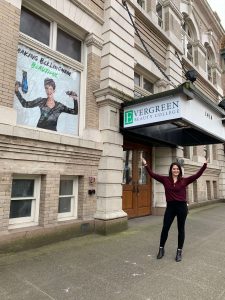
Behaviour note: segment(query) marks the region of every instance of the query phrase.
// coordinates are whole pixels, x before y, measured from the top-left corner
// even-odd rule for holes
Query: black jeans
[[[166,210],[164,216],[163,226],[161,234],[160,243],[160,247],[164,247],[165,244],[167,239],[169,230],[173,222],[175,217],[177,217],[178,238],[178,249],[182,249],[183,247],[184,242],[185,238],[185,223],[188,211],[187,203],[183,201],[170,201],[172,202],[167,202],[167,205]]]

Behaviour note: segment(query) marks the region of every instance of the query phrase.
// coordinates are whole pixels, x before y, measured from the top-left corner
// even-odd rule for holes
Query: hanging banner
[[[17,123],[20,124],[59,132],[67,134],[78,135],[79,104],[80,84],[80,72],[72,69],[38,52],[23,45],[19,45],[18,50],[15,90],[14,103],[14,107],[17,111]]]

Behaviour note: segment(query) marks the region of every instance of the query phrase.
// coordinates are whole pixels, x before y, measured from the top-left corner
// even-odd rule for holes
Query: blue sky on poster
[[[225,0],[207,0],[213,11],[217,11],[216,12],[221,20],[221,23],[225,31]]]

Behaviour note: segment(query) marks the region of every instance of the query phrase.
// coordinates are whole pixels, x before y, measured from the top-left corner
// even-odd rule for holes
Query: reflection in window
[[[73,185],[73,180],[60,180],[60,185],[59,200],[58,209],[58,213],[70,213],[72,209],[72,202],[74,202]]]
[[[205,45],[206,49],[207,53],[206,51],[207,65],[207,76],[209,81],[211,82],[213,81],[212,66],[213,68],[214,58],[213,53],[210,47],[206,42]]]
[[[37,40],[47,45],[49,45],[50,33],[50,22],[49,22],[37,15],[28,10],[23,7],[22,7],[21,11],[20,26],[20,31]]]
[[[182,27],[182,37],[184,52],[189,61],[194,62],[193,55],[193,49],[194,37],[193,30],[191,30],[191,24],[186,20],[184,20]],[[185,15],[184,14],[184,19],[186,19]]]
[[[138,98],[149,95],[154,93],[154,83],[149,80],[150,79],[145,78],[142,74],[137,74],[139,73],[134,72],[134,97],[137,98]]]
[[[163,27],[162,12],[162,7],[161,3],[158,2],[156,6],[156,11],[158,18],[158,25],[161,27]]]
[[[31,217],[32,206],[32,202],[34,199],[34,179],[13,179],[12,186],[11,196],[10,215],[10,219],[15,218]]]
[[[127,150],[123,152],[123,184],[132,184],[132,152],[131,150]]]
[[[60,29],[58,29],[57,34],[57,50],[62,53],[80,62],[81,60],[81,41],[80,41],[73,37],[68,34]]]
[[[145,158],[146,160],[146,156],[147,156],[145,152],[143,151],[138,151],[138,172],[139,176],[138,180],[138,184],[147,184],[147,177],[146,170],[142,163],[142,158]]]

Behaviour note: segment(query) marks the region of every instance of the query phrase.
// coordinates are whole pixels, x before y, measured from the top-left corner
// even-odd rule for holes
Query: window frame
[[[159,0],[156,2],[156,13],[158,20],[158,24],[162,29],[164,24],[163,19],[163,6],[161,1]],[[158,10],[159,12],[158,7],[160,7],[160,11],[162,14],[162,16],[160,17],[158,12]]]
[[[34,180],[34,186],[33,197],[10,197],[10,206],[12,200],[15,201],[25,200],[29,198],[30,199],[32,199],[31,210],[31,215],[30,217],[10,218],[10,215],[9,218],[9,229],[25,227],[32,226],[37,226],[39,223],[39,215],[40,199],[41,179],[39,175],[24,175],[20,174],[22,175],[13,175],[12,182],[12,184],[14,179],[22,179],[26,180],[27,179],[31,180],[30,179]],[[11,187],[12,189],[12,185],[11,183]]]
[[[146,0],[137,0],[137,4],[143,9],[145,10],[146,8]],[[139,2],[140,2],[140,3],[139,4]]]
[[[62,176],[60,177],[59,186],[59,193],[60,191],[60,184],[61,180],[72,180],[73,182],[73,191],[72,195],[58,195],[58,206],[59,208],[59,204],[60,198],[70,197],[73,198],[73,202],[71,199],[71,211],[69,212],[61,213],[60,214],[58,210],[58,221],[62,221],[66,220],[77,219],[78,217],[78,176]]]
[[[183,49],[185,57],[193,64],[194,64],[194,60],[193,49],[194,40],[193,36],[194,36],[191,28],[189,24],[184,20],[184,24],[181,27],[181,31],[183,43]],[[188,45],[190,45],[189,49],[188,49]],[[189,50],[190,48],[191,50],[190,52]]]
[[[45,46],[49,48],[55,52],[60,54],[72,60],[81,64],[83,64],[84,43],[83,42],[82,38],[75,34],[73,30],[68,28],[67,28],[59,23],[49,16],[45,16],[44,14],[40,14],[39,12],[27,7],[23,5],[20,9],[25,8],[25,9],[30,11],[32,14],[36,15],[41,18],[50,23],[49,42],[49,44],[47,45],[36,39],[20,31],[20,33],[28,37],[37,43],[39,43],[43,46]],[[57,33],[58,29],[59,29],[67,34],[73,38],[80,41],[81,43],[81,50],[80,48],[81,56],[81,60],[79,61],[59,51],[57,51]]]
[[[22,32],[19,32],[19,43],[31,48],[34,50],[39,52],[44,55],[48,56],[57,61],[65,65],[70,68],[80,72],[80,80],[79,109],[78,132],[78,136],[82,136],[85,125],[85,108],[86,104],[85,101],[81,101],[81,99],[86,99],[86,88],[87,66],[87,47],[85,43],[86,32],[79,27],[75,24],[71,24],[71,21],[66,20],[60,16],[52,10],[48,11],[48,16],[44,9],[43,5],[37,2],[29,2],[26,0],[24,0],[23,7],[27,9],[46,20],[51,22],[50,29],[50,34],[51,38],[48,46],[33,38],[27,35]],[[64,31],[70,35],[81,41],[81,62],[75,60],[68,56],[56,50],[56,38],[57,40],[56,32],[57,24],[60,29]]]
[[[134,97],[136,98],[140,98],[144,96],[153,95],[155,92],[155,86],[153,82],[146,76],[140,73],[135,70],[134,71],[134,80],[135,78],[135,74],[137,74],[139,76],[140,80],[140,85],[135,84],[135,79],[134,82]],[[150,83],[152,83],[153,87],[153,91],[151,92],[145,89],[144,88],[144,80],[146,80]],[[137,95],[137,97],[135,97],[135,92]],[[139,94],[140,96],[140,97],[138,96]]]

